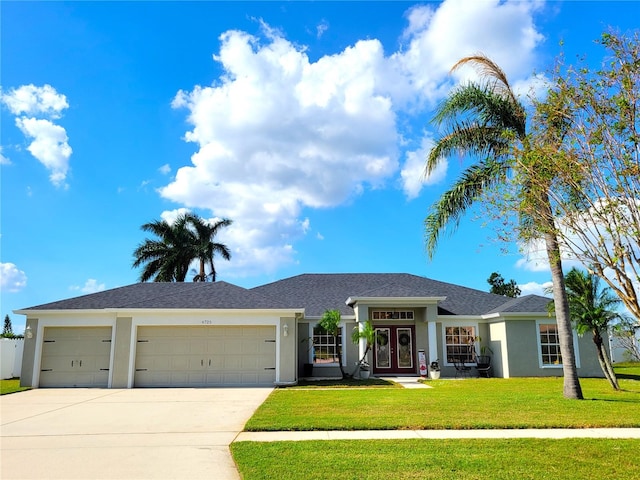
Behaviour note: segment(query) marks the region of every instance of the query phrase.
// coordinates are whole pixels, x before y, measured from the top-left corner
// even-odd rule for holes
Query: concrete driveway
[[[0,397],[1,441],[1,463],[0,476],[3,480],[18,479],[240,479],[228,447],[255,410],[271,392],[272,388],[225,388],[187,389],[136,389],[118,390],[96,389],[36,389]]]

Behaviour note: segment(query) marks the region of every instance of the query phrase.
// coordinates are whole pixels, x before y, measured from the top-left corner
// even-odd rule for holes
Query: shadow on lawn
[[[400,385],[378,378],[371,378],[364,380],[350,378],[352,379],[328,379],[310,380],[304,379],[299,381],[297,385],[280,387],[278,388],[314,388],[318,387],[325,388],[342,388],[365,387],[385,387],[396,388]]]

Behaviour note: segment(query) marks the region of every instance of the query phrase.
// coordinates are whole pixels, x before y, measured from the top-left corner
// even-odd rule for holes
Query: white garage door
[[[112,327],[45,327],[44,331],[40,378],[39,387],[107,387],[108,383],[110,359]]]
[[[276,346],[275,339],[275,326],[235,326],[157,327],[138,327],[134,384],[136,387],[159,386],[175,387],[198,386],[246,385],[272,385],[275,381]]]

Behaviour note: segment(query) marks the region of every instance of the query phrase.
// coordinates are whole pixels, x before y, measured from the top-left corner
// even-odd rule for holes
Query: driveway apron
[[[36,389],[0,397],[1,475],[2,480],[19,479],[196,479],[236,480],[240,478],[229,451],[229,445],[236,437],[255,410],[271,392],[272,388],[185,388],[181,389],[134,389],[118,390],[96,389]]]

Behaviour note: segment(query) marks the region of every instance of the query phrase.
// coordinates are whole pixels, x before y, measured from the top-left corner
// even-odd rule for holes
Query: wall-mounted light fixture
[[[289,328],[287,323],[286,322],[283,326],[283,336],[285,337],[289,336],[288,335]]]
[[[25,337],[28,339],[32,339],[33,337],[33,333],[30,325],[28,325],[25,330]]]

